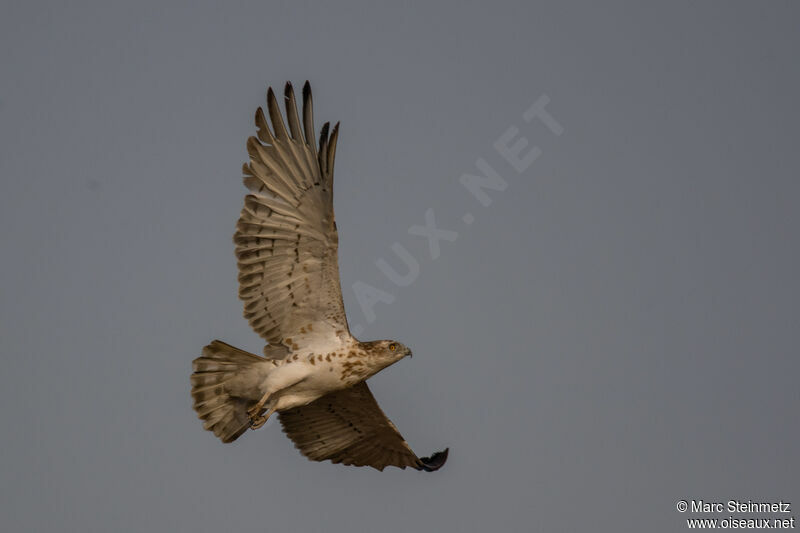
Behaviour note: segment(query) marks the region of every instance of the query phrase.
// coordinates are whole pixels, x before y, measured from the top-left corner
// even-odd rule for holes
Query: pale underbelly
[[[306,405],[331,392],[344,388],[348,385],[340,380],[341,370],[335,362],[319,362],[314,365],[303,363],[305,377],[293,384],[276,391],[277,401],[274,408],[279,411]]]

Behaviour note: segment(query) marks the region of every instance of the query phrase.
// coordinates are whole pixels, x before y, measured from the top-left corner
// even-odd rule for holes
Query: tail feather
[[[252,400],[231,395],[232,380],[251,367],[267,362],[265,358],[249,353],[219,341],[214,341],[203,349],[202,356],[193,361],[193,373],[191,377],[193,406],[198,415],[204,422],[203,427],[212,432],[224,442],[233,442],[251,425],[247,410]]]

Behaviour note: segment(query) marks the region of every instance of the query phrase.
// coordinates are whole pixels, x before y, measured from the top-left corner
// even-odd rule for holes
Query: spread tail
[[[239,389],[244,376],[253,366],[268,363],[269,360],[233,347],[220,341],[216,340],[204,348],[201,356],[193,361],[191,380],[191,393],[194,400],[193,408],[204,422],[204,429],[211,431],[225,443],[234,441],[250,427],[251,422],[247,410],[255,401],[246,398],[232,395],[233,386]]]

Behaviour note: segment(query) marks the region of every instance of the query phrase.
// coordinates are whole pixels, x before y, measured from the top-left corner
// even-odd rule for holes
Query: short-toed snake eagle
[[[257,333],[267,341],[263,358],[216,340],[204,348],[202,356],[194,360],[191,379],[194,408],[205,426],[224,442],[232,442],[249,428],[259,429],[270,415],[277,412],[283,429],[308,459],[383,469],[389,465],[428,471],[438,470],[447,460],[448,449],[422,459],[416,455],[378,405],[364,380],[412,353],[405,345],[391,340],[360,342],[350,334],[343,304],[337,260],[338,239],[333,207],[333,171],[339,124],[330,131],[328,122],[322,127],[318,147],[315,141],[311,92],[307,81],[303,89],[302,123],[291,84],[284,87],[287,129],[271,87],[266,97],[271,129],[261,107],[256,114],[257,135],[246,142],[251,161],[244,165],[244,182],[249,190],[234,235],[239,272],[239,296],[244,302],[244,315]]]

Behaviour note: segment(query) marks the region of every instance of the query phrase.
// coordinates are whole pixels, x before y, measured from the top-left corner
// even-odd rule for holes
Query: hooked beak
[[[407,356],[409,357],[413,357],[413,354],[411,350],[408,350]]]

